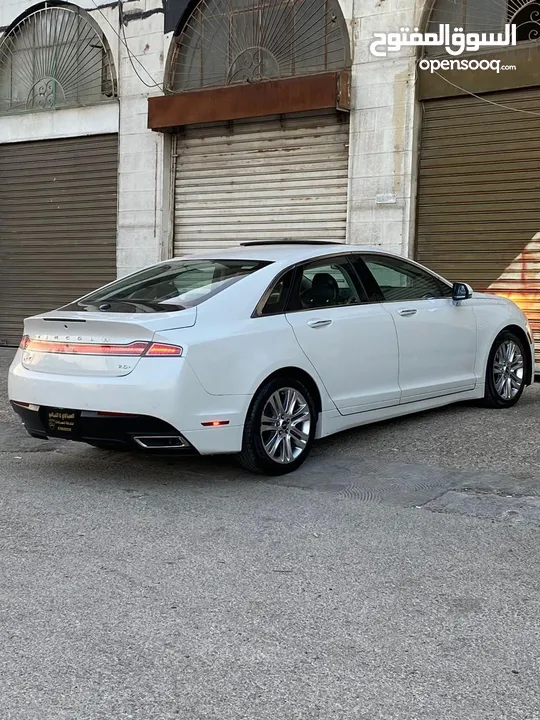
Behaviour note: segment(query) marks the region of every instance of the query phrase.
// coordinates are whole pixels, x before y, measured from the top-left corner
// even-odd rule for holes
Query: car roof
[[[301,242],[290,242],[282,241],[273,243],[260,241],[260,242],[247,243],[233,247],[225,247],[221,250],[199,252],[177,256],[177,260],[190,259],[200,259],[204,258],[217,260],[233,259],[277,262],[288,264],[330,255],[355,252],[380,252],[387,254],[383,249],[376,247],[355,245],[333,242]]]

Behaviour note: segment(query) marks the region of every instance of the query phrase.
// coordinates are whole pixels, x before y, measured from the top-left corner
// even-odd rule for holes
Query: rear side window
[[[278,279],[270,290],[266,298],[266,301],[261,311],[260,315],[272,315],[284,313],[286,308],[294,278],[294,269],[287,272]]]
[[[247,276],[269,264],[263,261],[235,260],[214,260],[203,259],[197,260],[174,261],[152,267],[117,281],[106,288],[102,288],[63,308],[78,311],[100,311],[135,313],[164,312],[179,311],[196,306]]]

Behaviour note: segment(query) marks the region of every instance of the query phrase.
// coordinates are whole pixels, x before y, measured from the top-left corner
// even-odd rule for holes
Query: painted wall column
[[[362,3],[356,0],[353,10],[352,33],[354,50],[353,65],[350,161],[349,210],[348,238],[351,243],[380,245],[384,249],[410,256],[413,250],[414,216],[415,211],[417,127],[419,118],[418,106],[415,97],[415,79],[416,65],[414,49],[406,48],[385,58],[378,58],[371,55],[369,47],[375,32],[397,32],[402,27],[413,27],[420,12],[413,0],[399,0]]]

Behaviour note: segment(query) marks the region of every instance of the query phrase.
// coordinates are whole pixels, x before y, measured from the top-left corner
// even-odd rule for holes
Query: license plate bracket
[[[49,436],[69,439],[74,437],[77,431],[80,417],[80,411],[58,408],[47,408],[45,411],[45,423],[47,435]]]

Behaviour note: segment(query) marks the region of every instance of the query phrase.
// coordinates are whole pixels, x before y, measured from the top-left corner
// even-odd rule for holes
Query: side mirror
[[[454,302],[460,302],[468,299],[472,297],[473,293],[473,289],[466,283],[457,282],[453,284],[453,291],[452,298]]]

